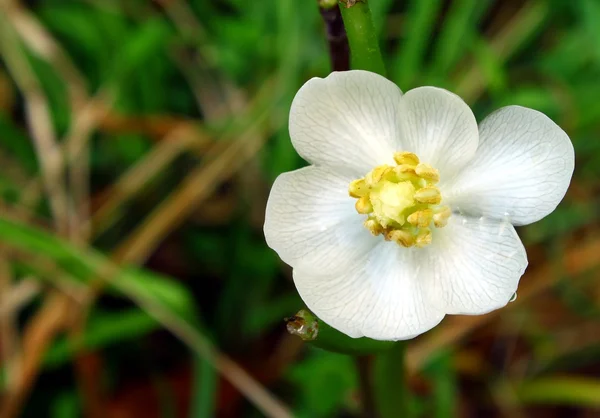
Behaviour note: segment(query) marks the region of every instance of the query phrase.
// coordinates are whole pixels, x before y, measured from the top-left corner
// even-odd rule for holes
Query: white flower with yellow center
[[[264,230],[268,245],[293,269],[294,282],[304,302],[322,320],[351,337],[363,336],[383,340],[410,339],[436,326],[446,314],[484,314],[508,304],[527,265],[526,252],[513,226],[535,222],[552,212],[564,196],[574,169],[574,150],[566,133],[541,112],[512,105],[490,114],[478,127],[472,111],[459,97],[443,89],[431,87],[416,88],[403,95],[397,86],[379,75],[363,71],[348,71],[310,80],[298,92],[291,107],[289,129],[295,150],[312,165],[277,177],[268,200]]]

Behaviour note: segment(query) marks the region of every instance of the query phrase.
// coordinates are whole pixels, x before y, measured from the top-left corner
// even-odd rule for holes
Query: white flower
[[[294,282],[305,304],[322,320],[351,337],[364,336],[385,341],[413,338],[437,325],[446,314],[484,314],[508,304],[527,265],[526,252],[513,226],[535,222],[552,212],[564,196],[574,169],[574,150],[566,133],[541,112],[517,106],[508,106],[492,113],[478,127],[472,111],[459,97],[443,89],[431,87],[416,88],[403,95],[397,86],[379,75],[363,71],[347,71],[309,80],[297,93],[290,112],[289,129],[295,150],[312,165],[277,177],[268,200],[264,230],[268,245],[293,269]]]

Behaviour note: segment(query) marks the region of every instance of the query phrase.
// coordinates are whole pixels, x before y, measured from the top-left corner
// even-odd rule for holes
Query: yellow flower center
[[[442,200],[440,191],[435,185],[439,180],[439,171],[428,165],[422,163],[415,154],[407,152],[398,152],[393,155],[397,166],[382,165],[376,167],[363,178],[355,180],[349,186],[349,195],[358,199],[355,206],[358,213],[369,215],[364,224],[375,236],[382,234],[386,240],[396,242],[405,247],[424,247],[432,242],[431,226],[439,228],[445,226],[451,214],[450,208],[440,204]]]

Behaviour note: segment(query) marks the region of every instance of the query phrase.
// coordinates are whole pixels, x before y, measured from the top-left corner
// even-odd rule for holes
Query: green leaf
[[[158,321],[139,309],[130,309],[132,310],[115,313],[98,313],[96,310],[91,317],[82,336],[78,341],[74,343],[68,338],[62,339],[56,342],[47,353],[45,359],[45,365],[51,368],[56,368],[71,360],[74,355],[81,349],[90,350],[95,350],[127,340],[136,339],[160,327]]]
[[[428,43],[432,38],[435,29],[434,25],[441,4],[440,0],[431,0],[427,1],[413,0],[406,18],[406,37],[400,44],[400,49],[393,61],[392,66],[392,79],[405,91],[413,87],[418,74],[422,71],[422,63]]]
[[[202,358],[196,356],[194,359],[194,364],[193,375],[194,373],[192,392],[190,418],[209,418],[215,416],[215,405],[217,390],[218,375],[212,366]]]
[[[600,380],[591,378],[579,377],[547,377],[521,383],[513,389],[519,401],[526,405],[536,404],[549,405],[567,405],[579,407],[594,408],[600,408]]]
[[[84,283],[88,283],[101,277],[107,281],[108,289],[118,294],[128,297],[150,309],[158,309],[161,316],[165,314],[174,315],[176,320],[197,325],[198,318],[192,296],[184,286],[173,280],[160,275],[142,269],[130,267],[126,268],[119,268],[110,264],[106,258],[98,252],[91,249],[87,250],[74,246],[43,230],[12,220],[0,217],[0,243],[5,243],[8,247],[17,249],[49,259],[71,277]],[[30,267],[37,268],[36,263],[32,262]]]
[[[487,4],[487,2],[481,2],[477,0],[458,0],[452,2],[436,44],[433,61],[430,68],[431,74],[437,77],[444,77],[451,68],[465,52],[464,46],[470,41],[472,33],[475,29],[477,23],[475,19],[478,6],[482,3]]]
[[[170,29],[163,20],[156,19],[152,19],[145,22],[132,33],[123,44],[113,60],[113,66],[109,73],[108,78],[110,81],[118,86],[124,83],[138,71],[142,71],[147,62],[157,54],[162,51],[170,34]]]
[[[429,361],[425,371],[427,375],[431,377],[433,385],[433,396],[427,404],[431,408],[433,413],[429,412],[428,416],[443,418],[456,416],[457,389],[457,385],[456,372],[453,366],[453,359],[452,354],[448,351],[442,351]]]
[[[307,359],[293,365],[287,373],[287,378],[294,383],[297,390],[297,403],[295,416],[302,418],[315,418],[336,416],[336,412],[340,410],[349,399],[353,390],[357,388],[358,383],[353,358],[319,350],[313,350]]]

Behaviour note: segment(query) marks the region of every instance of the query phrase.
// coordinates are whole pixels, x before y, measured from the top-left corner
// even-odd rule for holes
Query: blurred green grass
[[[83,414],[82,381],[71,376],[78,349],[85,346],[102,365],[98,384],[106,416],[257,416],[258,412],[227,386],[195,351],[160,330],[174,325],[156,316],[135,298],[149,296],[160,309],[167,309],[245,367],[300,417],[356,416],[360,408],[358,381],[351,358],[306,348],[285,335],[281,320],[302,307],[287,268],[265,244],[261,233],[263,211],[271,181],[280,173],[304,165],[293,149],[287,131],[288,109],[295,92],[308,78],[330,72],[323,26],[315,2],[220,0],[161,1],[46,0],[25,2],[16,8],[0,2],[0,197],[0,242],[9,250],[11,279],[6,291],[25,280],[42,280],[45,288],[13,320],[23,333],[53,287],[101,276],[97,259],[113,255],[134,232],[160,228],[158,244],[128,261],[143,267],[121,269],[110,280],[132,288],[106,289],[91,308],[81,342],[59,337],[50,347],[22,416],[64,418]],[[529,249],[531,272],[552,265],[546,291],[508,308],[493,324],[440,351],[413,375],[412,416],[570,416],[572,410],[597,412],[600,362],[598,260],[571,255],[578,247],[598,239],[600,156],[600,5],[594,0],[574,1],[370,0],[390,78],[405,91],[420,85],[438,85],[460,94],[472,106],[478,120],[502,105],[517,104],[537,109],[549,115],[568,132],[576,148],[576,172],[572,188],[559,208],[547,218],[520,231]],[[92,223],[89,244],[105,255],[90,252],[84,243],[50,235],[52,208],[43,187],[45,172],[34,144],[32,126],[44,121],[26,118],[27,101],[34,97],[47,101],[51,128],[63,147],[78,140],[89,160],[90,193],[77,203],[96,212],[110,198],[117,203],[104,227]],[[146,221],[169,201],[169,224],[158,227]],[[196,169],[201,172],[182,201],[173,198]],[[110,187],[127,175],[137,179],[133,190]],[[75,158],[70,177],[86,171],[85,158]],[[171,156],[155,163],[161,154],[167,140],[176,144]],[[86,122],[85,108],[96,112],[88,129],[74,129]],[[135,398],[136,391],[145,393],[148,403]],[[34,81],[22,81],[28,67]],[[172,134],[183,127],[188,139]]]

